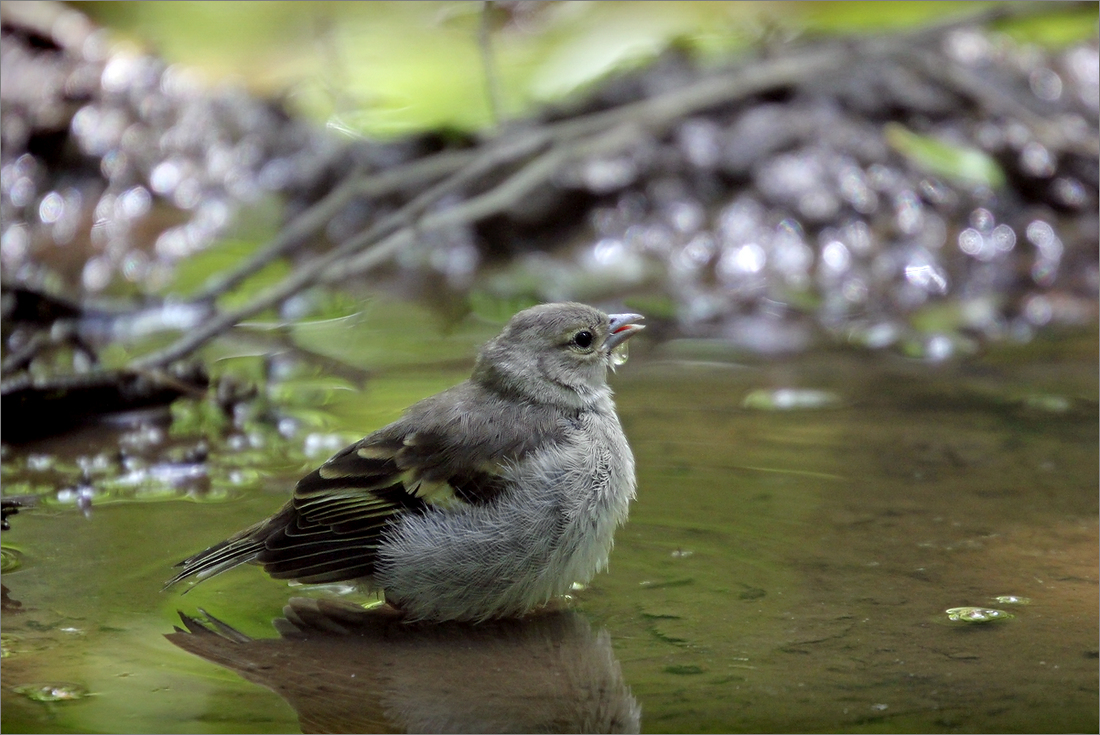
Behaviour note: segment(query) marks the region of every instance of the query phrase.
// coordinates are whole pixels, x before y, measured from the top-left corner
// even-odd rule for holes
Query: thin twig
[[[7,377],[13,372],[27,367],[40,352],[50,341],[48,332],[36,332],[23,346],[5,356],[0,364],[0,376]]]
[[[323,230],[325,226],[344,206],[356,197],[377,198],[396,191],[413,188],[456,171],[476,157],[476,151],[463,150],[459,151],[447,151],[424,158],[394,170],[376,174],[366,174],[361,169],[352,173],[337,187],[320,200],[289,222],[277,237],[228,273],[217,275],[193,298],[197,301],[212,300],[228,292],[272,262]]]
[[[497,70],[497,65],[492,46],[492,4],[491,0],[485,0],[482,4],[478,33],[478,42],[485,78],[486,93],[494,126],[499,126],[503,119],[503,110],[501,100],[499,77]]]
[[[543,154],[523,167],[512,176],[492,189],[439,212],[428,213],[412,226],[401,229],[379,244],[348,262],[339,263],[324,274],[326,281],[332,282],[363,274],[384,262],[389,253],[414,244],[418,235],[474,223],[513,207],[538,187],[546,184],[570,161],[600,154],[605,154],[627,147],[644,137],[643,129],[635,124],[623,124],[600,137],[570,148],[558,146]]]
[[[269,244],[261,248],[227,273],[216,275],[207,281],[203,289],[193,297],[195,301],[212,300],[240,285],[243,281],[323,229],[328,222],[360,192],[362,170],[356,170],[322,199],[290,221]]]

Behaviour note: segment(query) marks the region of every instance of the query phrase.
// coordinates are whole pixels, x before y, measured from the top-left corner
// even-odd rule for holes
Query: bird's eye
[[[585,330],[581,330],[574,335],[572,341],[574,345],[583,349],[591,347],[593,340],[593,335],[591,331]]]

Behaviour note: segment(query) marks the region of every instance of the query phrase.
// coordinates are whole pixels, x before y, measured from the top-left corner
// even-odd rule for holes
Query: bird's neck
[[[514,366],[506,361],[479,358],[471,378],[485,389],[496,393],[506,399],[523,401],[556,407],[571,413],[588,410],[613,410],[610,387],[605,384],[597,386],[574,386],[554,380],[543,375],[531,375],[530,366]]]

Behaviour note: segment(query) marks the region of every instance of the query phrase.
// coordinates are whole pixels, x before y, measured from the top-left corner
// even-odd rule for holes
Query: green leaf
[[[1014,18],[995,24],[994,27],[1021,43],[1031,43],[1051,49],[1059,49],[1077,43],[1096,38],[1100,6],[1095,3],[1081,3],[1072,5],[1052,4],[1053,10],[1049,13],[1036,16]]]
[[[1006,182],[1005,174],[996,161],[979,149],[946,142],[938,138],[914,133],[898,123],[887,123],[884,129],[884,135],[888,144],[918,168],[931,174],[963,184],[987,186],[992,189],[1003,187]]]

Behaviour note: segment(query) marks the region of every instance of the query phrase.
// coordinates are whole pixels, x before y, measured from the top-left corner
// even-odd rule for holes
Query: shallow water
[[[119,502],[96,504],[89,513],[50,505],[16,515],[2,542],[22,555],[3,579],[3,729],[7,732],[274,732],[407,729],[721,731],[1094,731],[1098,729],[1098,451],[1096,341],[1090,336],[998,352],[967,364],[935,366],[845,352],[805,356],[792,361],[748,364],[699,357],[704,351],[688,342],[641,350],[613,378],[622,419],[636,455],[640,488],[629,524],[618,532],[610,568],[558,613],[484,629],[389,629],[384,621],[334,625],[354,633],[280,637],[271,624],[291,597],[331,598],[338,591],[287,587],[252,568],[237,569],[183,594],[160,591],[173,563],[278,508],[293,478],[278,478],[224,502]],[[177,609],[201,618],[199,607],[259,642],[192,634],[165,639],[180,622]],[[985,623],[952,622],[946,610],[966,606],[995,609],[1011,615]],[[50,685],[60,701],[40,702],[38,685]],[[74,440],[93,444],[105,438],[91,431]],[[298,601],[299,628],[312,608]]]

